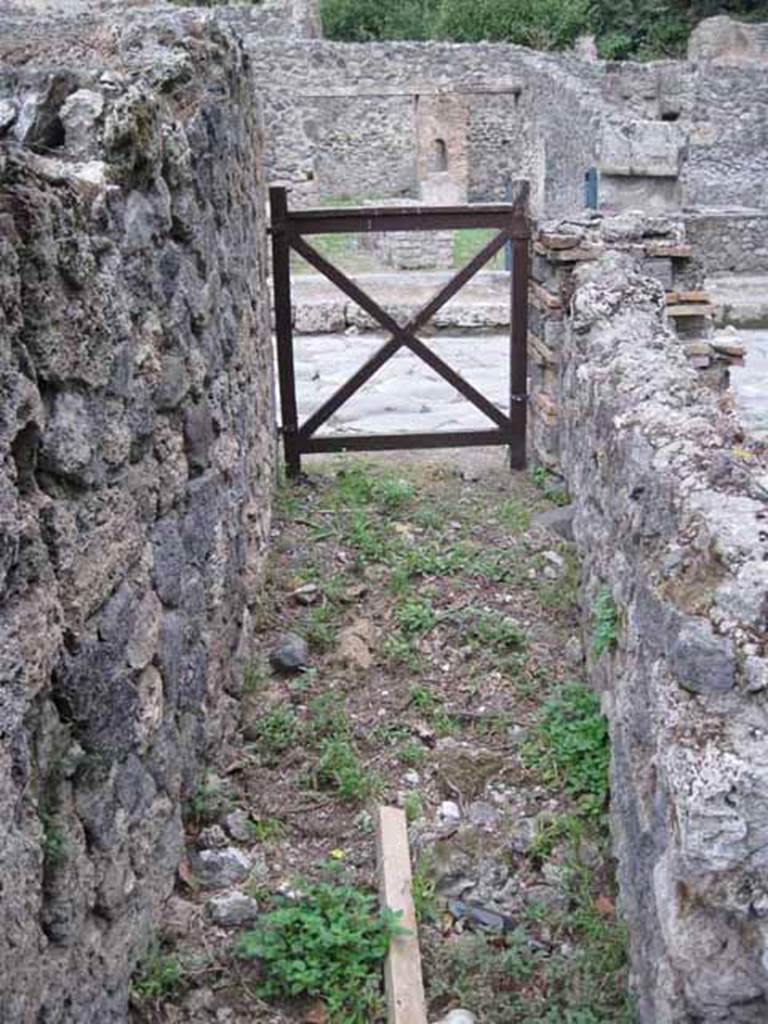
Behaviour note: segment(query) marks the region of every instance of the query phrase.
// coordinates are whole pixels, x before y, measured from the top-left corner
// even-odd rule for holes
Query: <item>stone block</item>
[[[656,121],[628,121],[621,124],[606,124],[603,129],[599,167],[602,174],[617,176],[644,177],[677,177],[679,173],[684,137],[680,127],[675,123]]]

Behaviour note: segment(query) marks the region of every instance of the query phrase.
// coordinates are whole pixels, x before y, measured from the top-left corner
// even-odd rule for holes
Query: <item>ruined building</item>
[[[207,763],[232,737],[268,540],[276,445],[267,273],[265,184],[290,184],[295,204],[345,197],[456,202],[502,200],[516,178],[530,181],[536,230],[531,301],[531,457],[560,468],[573,495],[585,601],[607,586],[621,611],[621,643],[590,666],[611,726],[614,841],[643,1024],[768,1020],[768,525],[768,474],[733,411],[701,370],[686,342],[709,343],[704,277],[726,272],[768,276],[768,27],[712,18],[695,30],[687,61],[611,64],[497,44],[339,44],[321,40],[316,10],[299,1],[217,9],[36,0],[0,7],[0,814],[0,1019],[6,1024],[103,1024],[126,1021],[128,978],[173,886],[182,847],[181,811]],[[585,173],[598,172],[597,208],[584,212]]]

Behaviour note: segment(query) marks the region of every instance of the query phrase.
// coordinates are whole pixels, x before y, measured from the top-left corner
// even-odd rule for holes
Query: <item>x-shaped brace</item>
[[[335,412],[346,401],[370,379],[401,347],[405,346],[430,366],[458,391],[501,428],[510,428],[510,419],[455,371],[417,337],[415,332],[432,318],[453,296],[509,239],[509,232],[502,230],[406,324],[401,326],[352,280],[331,264],[298,234],[289,236],[289,245],[321,273],[337,286],[391,335],[390,339],[343,385],[299,427],[299,438],[306,442]]]

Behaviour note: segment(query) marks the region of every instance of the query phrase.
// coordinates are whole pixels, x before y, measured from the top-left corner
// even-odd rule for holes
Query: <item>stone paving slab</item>
[[[410,351],[400,350],[365,386],[340,408],[319,433],[407,432],[488,427],[491,421]],[[295,359],[299,416],[305,418],[328,398],[385,342],[386,336],[380,332],[354,335],[342,334],[301,335],[295,338]],[[509,338],[506,332],[481,336],[444,334],[427,339],[427,343],[458,372],[500,408],[508,409],[509,375]]]
[[[733,366],[730,371],[732,387],[735,393],[737,406],[741,411],[746,424],[756,436],[768,439],[768,330],[741,330],[738,336],[745,346],[746,352],[743,366]]]

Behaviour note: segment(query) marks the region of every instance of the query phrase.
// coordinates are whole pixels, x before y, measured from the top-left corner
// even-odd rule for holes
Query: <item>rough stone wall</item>
[[[762,1022],[768,1019],[768,660],[768,546],[766,534],[768,468],[758,446],[750,448],[722,398],[702,384],[667,322],[663,286],[639,273],[632,256],[611,254],[578,269],[563,338],[560,384],[563,415],[561,464],[576,505],[574,532],[582,562],[584,608],[591,609],[599,591],[610,593],[617,612],[617,643],[589,665],[593,682],[602,692],[611,732],[611,813],[623,911],[627,920],[642,1024]]]
[[[640,208],[658,214],[689,208],[713,214],[746,256],[751,242],[749,224],[733,208],[768,209],[767,146],[764,127],[768,96],[766,25],[741,25],[724,17],[704,21],[692,38],[690,60],[643,64],[587,61],[570,54],[547,55],[504,44],[387,43],[363,44],[277,42],[248,36],[257,78],[265,94],[268,179],[292,187],[294,204],[306,204],[331,195],[355,198],[417,196],[439,140],[444,145],[448,172],[472,201],[503,200],[508,179],[530,179],[534,215],[556,216],[583,204],[585,171],[594,166],[600,171],[600,204],[608,213]],[[707,255],[708,266],[715,270],[724,248],[716,243]]]
[[[196,790],[207,755],[223,747],[233,727],[250,632],[249,607],[258,595],[269,517],[273,443],[260,126],[246,57],[234,36],[209,13],[176,10],[164,15],[134,13],[121,25],[93,16],[36,26],[19,19],[0,41],[0,548],[0,1016],[5,1024],[104,1024],[126,1020],[127,980],[171,888],[182,845],[182,804]]]
[[[689,213],[686,217],[686,233],[706,272],[768,273],[768,206],[762,210],[754,208],[707,209]]]
[[[534,183],[534,207],[540,209],[545,187],[553,211],[570,208],[574,202],[573,181],[581,196],[585,158],[594,163],[596,135],[589,115],[566,123],[569,107],[588,110],[598,74],[594,66],[571,57],[543,54],[503,44],[391,43],[353,44],[262,40],[251,34],[247,38],[256,80],[265,97],[267,179],[293,187],[293,203],[309,203],[330,195],[358,198],[407,196],[418,198],[420,180],[431,171],[430,158],[438,138],[445,144],[447,170],[459,187],[466,187],[470,201],[504,200],[507,180],[526,178]]]

